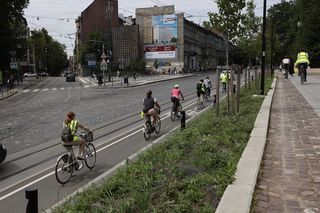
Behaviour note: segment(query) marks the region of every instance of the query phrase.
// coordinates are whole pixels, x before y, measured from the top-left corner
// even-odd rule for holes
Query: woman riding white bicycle
[[[73,146],[79,145],[79,150],[78,154],[77,159],[82,160],[83,160],[83,156],[82,155],[84,148],[84,147],[86,144],[86,140],[80,137],[77,133],[78,128],[91,132],[90,129],[76,120],[75,119],[75,113],[73,112],[69,112],[68,111],[67,116],[64,122],[64,127],[67,126],[70,128],[73,139],[68,143],[71,145],[75,145]]]

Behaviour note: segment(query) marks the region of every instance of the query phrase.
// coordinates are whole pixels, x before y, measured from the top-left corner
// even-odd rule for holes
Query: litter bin
[[[125,77],[124,79],[124,83],[128,84],[129,82],[128,81],[128,77]]]

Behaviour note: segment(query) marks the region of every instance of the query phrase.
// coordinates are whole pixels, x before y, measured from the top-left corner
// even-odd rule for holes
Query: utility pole
[[[265,77],[265,67],[266,49],[266,0],[264,0],[263,15],[263,23],[262,40],[262,56],[261,73],[261,82],[260,95],[264,95],[264,91]]]
[[[271,78],[274,74],[273,60],[273,56],[274,42],[274,19],[272,15],[271,18],[271,49],[270,53],[271,59]]]
[[[107,18],[108,24],[108,51],[110,54],[110,59],[109,57],[108,62],[109,76],[108,80],[110,83],[111,79],[111,56],[112,46],[112,42],[111,29],[112,31],[111,22],[113,9],[112,2],[110,1],[108,1],[106,7]]]

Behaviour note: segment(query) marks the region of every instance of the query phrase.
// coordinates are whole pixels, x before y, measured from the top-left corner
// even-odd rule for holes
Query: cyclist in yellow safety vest
[[[310,63],[309,58],[309,57],[308,53],[307,53],[303,51],[302,51],[298,53],[296,62],[295,63],[295,64],[298,69],[298,75],[300,75],[300,69],[303,68],[304,74],[305,79],[304,80],[306,83],[307,75],[307,69]]]
[[[225,72],[227,71],[223,71],[220,75],[220,80],[222,84],[222,91],[225,92],[226,92],[226,88],[228,77],[227,73]]]
[[[82,156],[85,144],[86,144],[86,141],[78,136],[77,133],[78,128],[91,132],[91,130],[87,127],[82,124],[76,120],[75,119],[75,113],[73,112],[69,112],[68,111],[67,116],[64,122],[64,125],[67,125],[70,129],[73,137],[73,141],[71,143],[75,145],[79,145],[79,150],[77,158],[80,160],[83,160],[83,156]]]

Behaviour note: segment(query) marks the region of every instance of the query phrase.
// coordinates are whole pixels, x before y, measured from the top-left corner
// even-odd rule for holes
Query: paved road
[[[62,122],[67,111],[74,111],[78,119],[89,126],[93,128],[100,125],[109,120],[115,119],[123,115],[139,112],[141,108],[141,101],[145,94],[146,90],[151,89],[157,98],[161,103],[169,101],[170,90],[174,83],[179,83],[185,93],[194,93],[195,83],[203,76],[174,80],[152,85],[148,85],[132,88],[113,88],[109,87],[106,89],[94,87],[86,88],[78,82],[65,82],[65,78],[49,78],[19,93],[19,94],[0,102],[0,115],[1,119],[0,128],[0,142],[6,145],[10,154],[44,143],[57,138],[60,134]]]
[[[320,134],[319,130],[320,124],[320,98],[319,94],[320,82],[320,76],[308,76],[308,81],[305,85],[301,85],[298,77],[291,77],[287,80],[280,76],[273,101],[270,126],[268,136],[268,142],[265,149],[261,170],[256,189],[255,206],[252,212],[261,213],[271,212],[292,213],[296,212],[313,213],[320,213]]]
[[[188,110],[194,110],[195,95],[193,91],[195,90],[195,82],[204,76],[203,75],[171,81],[152,84],[134,88],[112,89],[70,89],[71,97],[78,105],[69,107],[81,115],[79,120],[85,120],[89,125],[91,122],[96,129],[94,133],[96,137],[95,144],[98,150],[98,159],[96,167],[91,171],[85,168],[74,175],[69,183],[63,187],[55,180],[53,167],[59,155],[64,152],[63,147],[54,139],[13,154],[9,156],[6,164],[2,165],[0,175],[0,212],[7,212],[14,209],[17,212],[23,212],[26,205],[26,200],[24,194],[25,187],[31,186],[39,188],[39,209],[45,209],[86,183],[112,167],[127,157],[136,152],[148,144],[143,138],[141,127],[143,122],[139,117],[142,99],[147,89],[152,89],[162,105],[163,110],[162,115],[162,127],[160,135],[165,134],[175,126],[179,125],[179,121],[173,123],[169,118],[168,113],[171,106],[169,98],[169,92],[172,86],[176,83],[181,85],[186,97],[186,101],[182,105]],[[54,108],[51,115],[46,117],[61,124],[64,115],[59,118],[55,118],[63,108],[57,108],[49,102],[59,100],[66,97],[65,90],[59,92],[51,89],[51,91],[47,91],[35,92],[38,97],[42,97],[48,105],[41,110]],[[59,85],[64,84],[60,78],[49,80],[50,88],[55,88]],[[33,100],[32,93],[28,92],[24,95],[30,95],[30,98],[24,96],[15,98]],[[31,100],[29,104],[31,109],[39,107],[33,105]],[[47,87],[48,84],[41,84],[35,88]],[[54,92],[49,96],[43,93]],[[48,128],[43,127],[39,124],[36,128]],[[154,135],[151,141],[159,137]],[[69,106],[69,100],[64,105]],[[6,101],[5,104],[9,105],[10,101]],[[75,83],[73,88],[78,87]],[[32,118],[36,120],[39,117]],[[16,110],[25,108],[21,107]],[[80,100],[76,99],[80,96]],[[15,205],[19,202],[19,206]],[[60,125],[57,128],[61,129]]]

